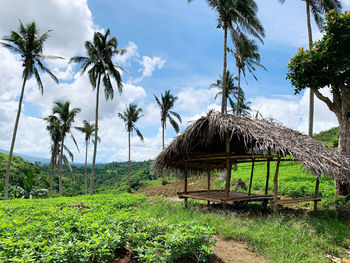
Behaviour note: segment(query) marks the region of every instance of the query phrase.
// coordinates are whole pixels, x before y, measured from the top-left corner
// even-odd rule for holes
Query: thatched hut
[[[317,201],[321,200],[318,195],[319,175],[329,176],[344,181],[350,181],[350,159],[320,142],[301,133],[288,128],[273,120],[259,119],[254,119],[248,116],[240,116],[210,112],[207,117],[202,117],[193,123],[166,148],[160,153],[153,163],[152,170],[157,173],[172,172],[183,174],[185,180],[184,191],[179,193],[179,197],[184,198],[187,205],[187,198],[192,198],[226,204],[231,204],[241,201],[262,201],[266,204],[269,199],[275,205],[303,201],[314,201],[317,209]],[[302,198],[280,200],[277,195],[278,187],[278,178],[279,164],[283,161],[299,161],[311,174],[316,176],[315,196]],[[241,193],[230,191],[231,171],[232,163],[242,163],[245,162],[252,162],[252,169],[248,193]],[[261,195],[251,194],[251,187],[255,162],[267,162],[267,173],[265,193]],[[187,177],[193,173],[200,174],[206,173],[208,177],[208,190],[187,192]],[[210,190],[210,173],[221,170],[226,169],[226,186],[224,190]],[[268,185],[270,173],[270,162],[277,162],[274,177],[274,195],[268,193]]]

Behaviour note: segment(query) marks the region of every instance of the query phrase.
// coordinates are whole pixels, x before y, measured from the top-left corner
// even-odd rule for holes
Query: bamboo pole
[[[268,194],[269,181],[270,173],[270,159],[268,159],[267,162],[267,173],[265,187],[265,194]]]
[[[251,173],[249,187],[248,196],[250,196],[251,192],[252,183],[254,170],[255,159],[253,157],[252,162],[252,164]]]
[[[210,191],[210,173],[211,172],[207,171],[207,180],[208,186],[207,184],[208,188],[207,187],[208,190],[208,194]],[[208,208],[210,205],[210,201],[207,202]]]
[[[315,197],[318,197],[319,188],[320,178],[321,177],[317,176],[315,188]],[[317,202],[319,201],[314,201],[314,212],[318,211],[317,210]]]
[[[274,185],[274,189],[273,193],[274,199],[273,198],[274,202],[274,206],[273,210],[274,208],[274,212],[275,216],[277,214],[277,210],[278,204],[277,205],[278,197],[278,178],[280,162],[278,159],[276,166],[275,174],[274,177],[273,181]]]
[[[226,161],[226,182],[225,187],[226,197],[229,198],[230,190],[231,172],[231,160],[227,158]],[[229,133],[230,132],[226,131],[225,138],[226,144],[225,142],[226,153],[229,153],[230,151],[230,146]],[[224,206],[224,210],[226,210],[226,205],[224,202],[223,208]]]

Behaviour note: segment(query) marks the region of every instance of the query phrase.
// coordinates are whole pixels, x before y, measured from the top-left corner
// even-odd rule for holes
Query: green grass
[[[281,215],[277,217],[249,212],[236,212],[232,211],[225,214],[220,210],[214,211],[208,211],[200,207],[196,202],[192,202],[190,209],[185,209],[182,203],[157,202],[152,204],[144,203],[138,207],[138,213],[156,218],[163,218],[170,223],[176,223],[188,221],[197,224],[202,224],[215,228],[218,234],[225,238],[232,238],[248,242],[258,253],[275,262],[330,262],[324,257],[328,254],[335,255],[340,255],[344,250],[344,246],[349,245],[348,237],[349,233],[346,226],[338,220],[334,211],[322,211],[315,217],[304,215]]]

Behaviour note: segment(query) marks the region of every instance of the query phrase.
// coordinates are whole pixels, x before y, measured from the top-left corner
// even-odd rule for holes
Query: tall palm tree
[[[90,123],[86,120],[83,121],[83,126],[81,127],[76,127],[74,128],[81,132],[85,135],[85,144],[86,148],[85,159],[85,169],[84,186],[85,194],[88,194],[87,181],[87,162],[88,146],[90,142],[91,136],[94,136],[95,134],[95,125],[94,123]],[[99,141],[99,138],[98,139]]]
[[[226,101],[227,94],[225,94],[226,81],[227,61],[227,33],[229,29],[233,42],[239,41],[242,32],[246,32],[257,38],[261,41],[264,36],[264,29],[261,23],[257,17],[257,12],[258,8],[255,0],[206,0],[208,4],[211,8],[217,12],[218,16],[218,23],[217,27],[224,29],[224,58],[222,80],[222,89],[223,91],[221,113],[225,113],[227,108]],[[192,2],[194,0],[187,0],[188,2]]]
[[[257,66],[265,70],[267,69],[260,63],[260,55],[258,50],[258,46],[254,40],[250,40],[243,34],[241,34],[240,40],[235,43],[235,51],[230,50],[233,54],[235,59],[238,70],[238,87],[237,98],[236,109],[236,113],[238,116],[240,112],[241,95],[240,97],[241,87],[241,73],[245,78],[247,69],[257,81],[257,78],[254,72]]]
[[[64,142],[67,135],[71,133],[71,137],[77,148],[79,150],[75,139],[71,132],[72,125],[74,122],[76,116],[81,110],[77,108],[70,109],[70,103],[69,101],[63,102],[57,101],[54,106],[52,112],[53,110],[53,115],[51,115],[47,118],[55,119],[56,118],[60,125],[60,134],[61,140],[60,144],[59,167],[59,195],[62,196],[62,162],[64,158],[64,155],[63,150],[69,150],[65,146]]]
[[[51,160],[50,162],[51,166],[50,187],[50,192],[49,194],[51,198],[53,195],[53,180],[55,172],[55,168],[57,164],[57,159],[59,155],[60,151],[60,143],[61,139],[60,124],[59,119],[55,116],[51,116],[44,118],[48,123],[46,129],[49,131],[52,143],[51,144],[51,150],[50,148],[51,154]]]
[[[156,101],[160,108],[161,117],[162,131],[162,146],[164,150],[165,135],[166,123],[167,119],[168,119],[176,132],[177,134],[179,131],[179,126],[175,119],[173,117],[177,118],[180,123],[182,122],[181,116],[177,113],[171,110],[174,106],[175,103],[178,98],[170,93],[170,90],[166,90],[164,94],[165,95],[161,94],[161,98],[160,99],[156,96],[154,95]]]
[[[317,25],[320,30],[323,24],[323,15],[333,9],[337,10],[338,12],[342,9],[342,5],[340,0],[303,0],[306,5],[307,26],[308,34],[308,41],[310,51],[313,45],[311,19],[311,12]],[[309,109],[309,121],[308,134],[311,138],[313,135],[313,131],[314,109],[314,93],[311,86],[310,88]],[[287,0],[279,0],[279,2],[283,3]]]
[[[39,71],[47,73],[58,85],[58,80],[54,74],[43,64],[42,59],[47,58],[53,59],[59,57],[51,56],[45,56],[42,54],[45,41],[47,40],[49,31],[42,35],[39,35],[39,31],[36,26],[35,21],[24,26],[20,20],[19,32],[11,31],[9,36],[2,39],[6,42],[0,42],[0,45],[20,55],[23,68],[22,78],[23,80],[21,92],[18,105],[18,109],[13,132],[9,154],[5,177],[4,194],[4,200],[8,200],[8,193],[10,169],[11,163],[15,142],[18,126],[26,82],[34,75],[40,92],[43,93],[43,86]]]
[[[86,57],[79,56],[71,58],[69,62],[81,63],[80,73],[83,74],[88,70],[88,74],[93,90],[96,90],[96,99],[95,122],[95,134],[93,158],[90,181],[90,194],[93,194],[94,190],[94,179],[97,148],[98,136],[98,119],[99,97],[100,85],[102,80],[104,87],[104,92],[106,100],[114,98],[114,91],[111,80],[113,78],[117,83],[119,93],[122,93],[122,81],[120,72],[117,70],[124,70],[119,66],[115,65],[112,60],[113,56],[125,53],[124,49],[117,48],[117,39],[113,37],[109,39],[110,31],[108,28],[105,34],[98,32],[94,33],[93,41],[86,41],[85,46],[88,56]]]
[[[142,109],[137,107],[137,105],[135,104],[130,103],[126,108],[126,110],[122,113],[124,114],[118,113],[118,117],[122,119],[124,121],[126,129],[128,133],[128,145],[129,155],[128,178],[128,183],[129,189],[131,186],[130,178],[131,158],[131,149],[130,136],[131,132],[135,130],[136,134],[137,134],[141,141],[143,141],[143,136],[140,131],[135,125],[135,123],[144,115],[141,115],[142,111]]]

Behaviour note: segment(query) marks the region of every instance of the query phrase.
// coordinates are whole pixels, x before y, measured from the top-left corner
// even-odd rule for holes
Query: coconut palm
[[[257,17],[257,12],[258,8],[256,2],[253,0],[206,0],[208,4],[211,8],[217,12],[218,16],[218,23],[217,27],[224,29],[224,58],[222,80],[222,88],[224,95],[222,98],[222,103],[221,112],[225,113],[227,108],[226,101],[227,94],[225,94],[226,81],[227,61],[227,34],[228,30],[230,31],[233,43],[239,41],[242,32],[246,32],[257,38],[261,41],[264,36],[264,29],[262,25]],[[188,0],[188,2],[192,2],[194,0]]]
[[[170,93],[170,90],[166,90],[164,94],[165,95],[161,94],[160,100],[157,96],[154,95],[155,98],[157,103],[160,108],[161,119],[162,129],[162,146],[164,150],[165,135],[166,125],[166,121],[169,120],[172,126],[176,132],[177,134],[179,131],[179,126],[175,119],[173,117],[177,118],[180,123],[182,122],[181,116],[177,113],[171,110],[174,106],[175,103],[178,98]]]
[[[94,136],[95,134],[95,125],[94,123],[90,123],[86,120],[83,121],[83,126],[81,127],[76,127],[74,128],[81,132],[85,135],[85,144],[86,148],[85,159],[85,171],[84,184],[84,188],[85,194],[88,194],[87,181],[87,162],[88,146],[90,142],[91,136]],[[98,139],[99,141],[99,138]]]
[[[142,109],[137,107],[137,105],[135,104],[130,103],[126,108],[126,110],[122,113],[124,114],[118,113],[118,117],[122,119],[124,121],[126,129],[128,133],[128,145],[129,155],[128,178],[128,183],[129,189],[131,186],[130,178],[131,158],[130,160],[131,155],[131,151],[130,136],[132,132],[134,130],[142,142],[143,140],[143,136],[140,131],[135,125],[135,123],[144,115],[141,115],[142,111]]]
[[[23,99],[24,92],[27,81],[33,76],[35,77],[40,92],[43,93],[43,84],[40,76],[40,72],[47,73],[58,85],[58,80],[54,74],[43,64],[42,59],[47,58],[53,59],[59,57],[51,56],[45,56],[42,54],[45,41],[47,40],[49,31],[39,36],[39,31],[36,26],[35,21],[24,26],[20,20],[19,32],[11,31],[9,36],[2,39],[6,42],[0,42],[0,45],[20,55],[22,63],[23,69],[22,77],[23,81],[19,100],[17,113],[11,143],[5,177],[4,194],[4,199],[7,200],[8,196],[9,178],[11,162],[14,148]]]
[[[260,63],[260,55],[258,50],[258,46],[254,40],[250,40],[243,34],[240,35],[240,40],[235,43],[235,51],[230,50],[233,54],[235,59],[238,70],[238,82],[236,112],[237,116],[241,112],[240,109],[241,97],[240,99],[241,83],[241,73],[245,78],[246,74],[246,69],[257,81],[257,78],[254,72],[258,66],[259,67],[265,70],[267,69]]]
[[[117,48],[117,39],[113,37],[109,39],[110,31],[109,28],[105,34],[98,32],[94,33],[93,41],[86,41],[85,46],[88,56],[86,57],[78,56],[70,59],[69,63],[74,62],[81,63],[80,73],[83,74],[87,71],[93,90],[96,90],[96,99],[95,122],[95,134],[93,158],[90,181],[90,194],[93,194],[94,190],[94,180],[97,148],[98,136],[98,117],[100,85],[102,80],[104,88],[104,92],[106,100],[113,99],[114,91],[112,84],[112,78],[116,81],[119,93],[122,93],[122,79],[119,70],[124,70],[119,66],[115,65],[112,60],[113,56],[125,53],[124,49]]]
[[[61,148],[60,144],[61,140],[61,127],[60,120],[56,117],[58,116],[51,115],[43,119],[48,122],[47,129],[49,131],[52,143],[51,146],[51,160],[50,162],[51,166],[50,187],[50,197],[54,196],[53,195],[53,180],[55,172],[55,168],[57,165],[60,154]],[[72,168],[70,164],[69,160],[65,154],[63,154],[63,161],[70,170],[72,172]],[[72,153],[66,145],[64,145],[64,151],[67,152],[71,160],[72,162],[73,160],[73,155]]]
[[[319,29],[323,26],[323,15],[333,9],[337,10],[338,12],[342,9],[342,5],[340,0],[303,0],[306,5],[307,26],[308,34],[308,40],[309,48],[311,51],[313,43],[311,20],[311,12],[314,19]],[[308,134],[311,138],[313,135],[313,130],[314,108],[314,92],[310,88],[309,109],[309,123]],[[283,3],[287,0],[279,0],[279,2]]]
[[[81,110],[77,108],[70,109],[70,102],[68,101],[64,102],[56,101],[52,111],[54,115],[51,115],[47,118],[55,119],[59,122],[60,130],[60,135],[61,139],[60,144],[59,167],[59,195],[62,196],[62,163],[64,158],[63,150],[69,150],[66,148],[64,143],[67,136],[69,133],[78,150],[78,146],[74,137],[71,132],[71,129],[74,122],[76,116]]]

